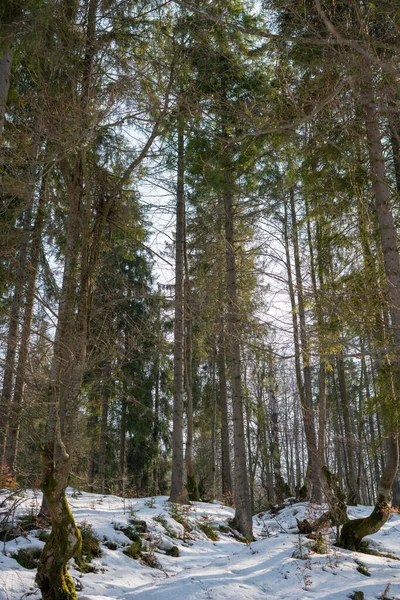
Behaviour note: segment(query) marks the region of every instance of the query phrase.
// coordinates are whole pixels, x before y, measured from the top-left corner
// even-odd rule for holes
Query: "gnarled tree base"
[[[355,551],[360,549],[363,538],[368,535],[371,535],[379,531],[389,518],[390,510],[390,506],[386,501],[381,498],[379,499],[375,506],[373,511],[368,517],[350,520],[343,525],[340,536],[339,545],[343,548]]]
[[[43,600],[77,600],[74,583],[67,569],[68,561],[79,552],[81,545],[81,536],[69,508],[65,495],[59,500],[47,500],[52,522],[52,530],[49,538],[46,543],[41,556],[36,578],[36,582],[42,594]]]

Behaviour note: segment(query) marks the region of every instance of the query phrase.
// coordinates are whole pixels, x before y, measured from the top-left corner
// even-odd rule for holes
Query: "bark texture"
[[[177,191],[176,229],[175,256],[175,309],[174,332],[174,394],[173,417],[172,450],[172,467],[170,501],[175,502],[187,502],[184,477],[184,454],[183,431],[184,404],[183,400],[184,384],[184,255],[184,234],[185,230],[184,221],[184,144],[183,125],[180,118],[178,126],[178,158]]]
[[[228,336],[232,384],[232,409],[234,434],[235,491],[234,495],[236,511],[234,520],[238,529],[246,539],[252,539],[252,524],[251,501],[246,460],[246,449],[243,410],[243,398],[241,374],[240,337],[238,297],[237,288],[237,273],[235,251],[233,194],[227,190],[224,195],[227,281],[228,313]]]
[[[6,109],[9,90],[10,84],[12,61],[11,49],[6,49],[3,53],[0,59],[0,143],[1,143],[4,126],[4,121]]]
[[[392,371],[394,386],[394,394],[395,402],[399,402],[400,382],[400,259],[399,255],[396,229],[390,203],[390,190],[386,175],[384,156],[378,113],[373,93],[373,77],[368,64],[364,63],[364,80],[363,85],[358,95],[365,119],[365,126],[370,159],[371,178],[379,231],[379,237],[383,258],[388,296],[390,304],[389,309],[392,331],[393,346],[395,357]],[[358,549],[364,536],[377,532],[388,519],[391,506],[391,488],[397,472],[399,459],[398,438],[398,423],[391,423],[392,431],[387,441],[387,452],[386,463],[379,484],[377,501],[371,515],[365,519],[357,519],[344,525],[341,533],[340,544],[346,548]]]
[[[233,498],[233,489],[231,471],[230,446],[229,423],[227,390],[225,352],[225,345],[224,324],[221,318],[221,331],[218,349],[218,368],[219,390],[219,404],[221,415],[221,460],[222,464],[221,468],[222,486],[222,493],[227,502],[231,503]]]
[[[390,515],[391,503],[391,487],[397,471],[399,463],[399,452],[397,436],[390,436],[387,442],[387,458],[385,468],[382,474],[378,490],[378,497],[373,511],[368,517],[364,518],[351,520],[343,525],[340,537],[339,544],[343,548],[351,550],[359,550],[364,537],[375,533],[381,529],[388,519]]]

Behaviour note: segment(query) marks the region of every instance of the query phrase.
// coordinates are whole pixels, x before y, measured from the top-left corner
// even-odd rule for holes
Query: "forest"
[[[220,502],[230,510],[229,530],[249,545],[255,538],[253,515],[287,506],[287,500],[324,507],[317,520],[306,514],[298,526],[300,533],[318,536],[322,525],[335,529],[337,547],[357,553],[387,523],[400,503],[398,432],[400,404],[400,258],[397,232],[400,220],[400,8],[397,0],[113,0],[1,0],[0,15],[0,540],[10,523],[3,510],[24,489],[42,493],[38,516],[50,530],[37,563],[36,584],[43,600],[75,600],[79,590],[67,567],[79,554],[84,536],[70,508],[70,492],[133,499],[167,497],[176,515],[198,503]],[[348,517],[358,504],[371,507],[356,518]]]

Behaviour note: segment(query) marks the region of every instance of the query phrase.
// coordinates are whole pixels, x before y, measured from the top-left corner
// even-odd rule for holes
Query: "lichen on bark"
[[[68,504],[65,494],[58,500],[47,498],[48,505],[52,520],[52,530],[43,550],[38,569],[36,580],[42,594],[43,600],[77,600],[74,583],[68,572],[68,561],[80,551],[81,545],[81,535],[76,525]]]

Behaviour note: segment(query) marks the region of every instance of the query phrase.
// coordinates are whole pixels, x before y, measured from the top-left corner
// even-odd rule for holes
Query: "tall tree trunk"
[[[287,488],[283,479],[281,471],[281,461],[279,435],[279,419],[278,408],[277,391],[275,385],[274,376],[271,365],[269,376],[269,389],[268,391],[270,400],[271,422],[271,441],[270,448],[273,467],[275,503],[282,504]]]
[[[236,260],[234,232],[234,212],[232,191],[228,190],[224,193],[227,284],[228,310],[227,314],[228,328],[228,338],[230,355],[232,396],[232,407],[234,434],[235,482],[235,504],[236,510],[234,519],[237,527],[246,539],[252,539],[252,526],[251,503],[246,458],[243,406],[243,396],[241,375],[240,346],[240,322],[238,302]],[[226,172],[228,189],[231,184],[229,180],[230,174]]]
[[[216,496],[216,448],[217,434],[216,436],[217,428],[217,406],[216,383],[216,367],[215,352],[213,353],[212,372],[212,425],[211,448],[211,496],[213,500]]]
[[[99,450],[98,482],[99,491],[103,494],[105,493],[105,476],[106,454],[108,431],[108,416],[111,380],[111,363],[107,361],[104,366],[103,373],[104,371],[102,386],[101,420]]]
[[[78,208],[80,204],[82,192],[80,175],[75,171],[75,176],[71,184],[70,209],[67,226],[66,243],[63,280],[59,305],[57,329],[55,339],[52,364],[47,396],[48,408],[43,455],[42,488],[52,523],[52,531],[43,551],[37,573],[36,580],[44,600],[75,600],[76,596],[73,582],[67,571],[68,562],[80,547],[80,535],[68,506],[65,494],[68,479],[71,457],[71,453],[66,436],[62,437],[61,427],[67,404],[64,400],[64,411],[61,411],[61,396],[66,394],[71,401],[68,418],[73,418],[74,406],[81,387],[76,368],[75,354],[81,350],[78,346],[81,342],[75,334],[75,344],[71,343],[73,336],[69,329],[75,327],[76,280],[74,276],[78,255],[80,229]]]
[[[172,450],[172,467],[170,501],[183,503],[187,502],[187,493],[185,488],[184,473],[183,417],[184,409],[183,395],[184,387],[184,234],[185,230],[184,187],[184,136],[182,115],[178,116],[178,155],[177,188],[176,230],[175,253],[175,309],[174,332],[174,394],[173,417]]]
[[[156,375],[154,397],[153,426],[152,436],[154,449],[153,468],[153,489],[152,493],[154,497],[160,493],[159,486],[159,470],[158,465],[160,449],[159,448],[159,427],[160,395],[160,365],[159,356],[157,355],[155,366]]]
[[[192,365],[192,323],[191,306],[192,300],[191,296],[189,272],[186,237],[186,224],[185,205],[183,206],[184,212],[183,222],[184,228],[184,267],[185,271],[184,282],[184,322],[185,326],[184,361],[185,384],[187,405],[186,411],[187,421],[186,437],[185,456],[185,462],[187,481],[186,487],[188,494],[188,499],[192,501],[199,501],[200,499],[198,488],[194,471],[192,456],[193,450],[193,388]]]
[[[218,368],[219,390],[219,402],[221,414],[221,442],[222,480],[222,493],[224,497],[224,502],[231,504],[233,500],[233,490],[231,472],[230,447],[229,422],[228,411],[227,385],[226,376],[225,347],[224,322],[221,316],[220,325],[220,333],[218,347]]]
[[[0,143],[1,145],[3,131],[4,127],[4,121],[10,84],[12,61],[11,49],[5,49],[0,59]]]
[[[322,355],[325,349],[324,336],[324,331],[325,327],[321,293],[324,288],[324,265],[322,245],[322,233],[320,224],[316,222],[317,265],[315,265],[311,230],[311,225],[308,210],[308,201],[305,202],[307,222],[307,231],[310,255],[310,260],[312,281],[316,310],[318,329],[318,340],[320,357],[319,364],[319,373],[318,384],[319,394],[318,433],[318,454],[319,472],[322,473],[322,469],[326,462],[326,437],[327,415],[326,388],[326,360]],[[317,284],[317,274],[318,278],[319,290]]]
[[[290,199],[292,227],[292,235],[294,254],[297,293],[300,330],[301,352],[303,364],[304,392],[300,396],[303,402],[302,407],[303,418],[308,457],[308,476],[310,487],[310,499],[315,502],[322,502],[321,487],[319,477],[319,466],[313,407],[311,370],[305,314],[303,288],[298,238],[297,221],[295,203],[294,188],[290,189]]]
[[[120,433],[119,456],[119,491],[122,496],[125,497],[126,487],[126,432],[127,410],[127,396],[126,398],[127,390],[125,385],[124,387],[123,395],[121,403],[121,412]]]
[[[65,493],[75,444],[81,389],[86,356],[87,332],[91,278],[94,274],[98,259],[101,235],[110,204],[102,200],[93,232],[91,247],[89,229],[92,207],[91,189],[84,148],[71,157],[64,157],[61,166],[69,201],[63,277],[49,386],[47,395],[48,407],[43,453],[42,490],[48,505],[52,523],[52,531],[42,553],[36,579],[44,600],[76,600],[75,587],[67,569],[68,562],[80,548],[81,537],[68,506]],[[90,82],[95,50],[97,0],[89,0],[86,40],[86,50],[82,82],[81,107],[86,120],[90,94]],[[84,121],[82,131],[88,130]]]
[[[340,403],[344,427],[344,444],[347,460],[347,466],[346,477],[350,504],[357,504],[359,500],[357,481],[354,459],[354,435],[352,425],[351,426],[352,420],[350,414],[350,410],[345,375],[344,362],[342,357],[338,356],[336,360],[338,376]]]
[[[285,199],[284,206],[283,233],[284,239],[286,263],[288,289],[291,307],[293,334],[295,357],[294,356],[295,365],[296,383],[303,415],[304,422],[304,414],[303,407],[305,405],[303,379],[302,376],[300,358],[300,349],[297,306],[293,282],[289,242],[288,213],[287,201]],[[295,421],[295,428],[294,433],[295,437],[296,469],[296,487],[300,489],[301,483],[301,478],[300,457],[298,451],[297,421]]]
[[[379,238],[382,251],[386,280],[393,341],[394,363],[392,372],[394,387],[394,395],[395,401],[398,405],[400,392],[400,261],[396,230],[390,203],[390,190],[386,175],[383,149],[377,108],[373,95],[374,86],[369,64],[362,62],[364,80],[359,95],[359,100],[364,114],[366,132],[370,161],[372,185],[378,222]],[[387,452],[386,463],[379,484],[377,501],[374,509],[370,516],[365,519],[358,519],[350,522],[343,527],[341,537],[341,545],[346,548],[353,548],[358,549],[363,537],[379,530],[389,517],[391,502],[391,489],[398,467],[399,457],[398,438],[398,421],[391,424],[391,431],[387,441]]]

